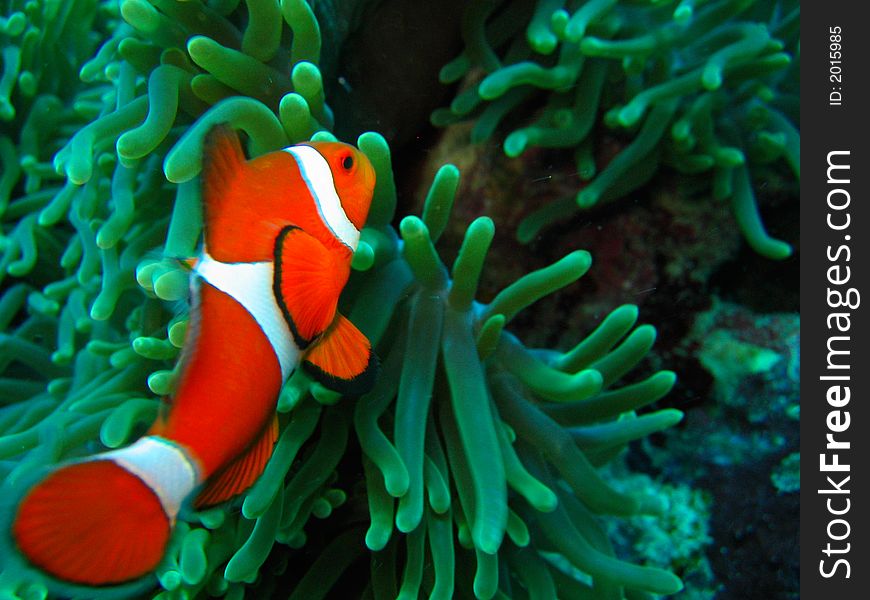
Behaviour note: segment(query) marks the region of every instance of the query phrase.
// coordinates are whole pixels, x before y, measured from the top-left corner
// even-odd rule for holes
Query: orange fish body
[[[269,460],[278,432],[274,405],[282,384],[300,364],[318,381],[341,393],[360,394],[371,386],[377,364],[367,338],[337,311],[338,297],[349,276],[351,259],[370,206],[376,176],[366,156],[347,144],[318,142],[295,146],[246,161],[235,132],[219,125],[207,136],[203,171],[204,251],[193,265],[191,314],[177,388],[170,407],[141,439],[128,447],[87,458],[54,470],[25,495],[11,528],[17,546],[31,563],[60,580],[90,586],[119,584],[141,578],[159,565],[181,506],[196,492],[195,507],[207,507],[234,497],[253,484]]]

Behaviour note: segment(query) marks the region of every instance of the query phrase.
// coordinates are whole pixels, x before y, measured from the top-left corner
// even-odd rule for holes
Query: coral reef
[[[566,347],[572,330],[607,313],[607,307],[626,302],[637,303],[646,318],[657,325],[658,337],[649,363],[673,369],[681,375],[675,389],[658,405],[675,407],[687,413],[682,425],[629,450],[628,465],[663,482],[662,491],[689,486],[709,499],[707,530],[716,543],[696,552],[707,556],[691,574],[672,566],[687,586],[681,597],[709,597],[721,586],[721,598],[796,597],[796,578],[796,513],[799,460],[797,456],[798,370],[797,261],[762,261],[742,242],[727,207],[686,193],[699,187],[667,175],[623,202],[584,213],[572,222],[552,227],[525,246],[498,235],[490,253],[513,258],[492,264],[480,295],[489,298],[503,282],[519,276],[523,268],[545,264],[579,242],[593,253],[595,264],[582,283],[540,300],[537,309],[517,316],[512,330],[536,345]],[[571,168],[552,151],[533,147],[515,160],[500,160],[501,148],[493,144],[464,145],[462,139],[470,124],[450,126],[428,160],[433,165],[445,160],[456,162],[463,174],[459,193],[464,201],[454,209],[461,215],[491,214],[502,230],[511,230],[526,208],[552,200],[555,188],[568,192]],[[765,183],[777,203],[767,215],[773,230],[797,243],[797,205],[775,178]],[[619,553],[636,544],[633,536],[622,544],[611,535]],[[448,224],[445,242],[462,234]],[[683,535],[673,535],[673,547],[688,541]]]
[[[375,598],[416,597],[421,589],[434,597],[552,597],[556,586],[573,597],[640,598],[677,592],[682,582],[669,571],[619,560],[596,515],[660,514],[668,509],[657,495],[637,497],[615,490],[597,472],[631,441],[675,424],[682,414],[674,409],[635,414],[670,391],[675,375],[663,370],[637,382],[617,385],[645,356],[656,338],[653,326],[636,326],[638,309],[626,304],[609,313],[595,330],[566,352],[528,348],[504,328],[525,306],[581,277],[592,264],[588,253],[576,250],[553,264],[523,276],[483,304],[474,299],[495,227],[485,216],[471,222],[449,273],[434,247],[448,222],[460,174],[450,164],[437,171],[419,217],[406,217],[393,228],[396,194],[389,147],[379,134],[365,132],[357,141],[379,173],[375,202],[354,263],[356,271],[342,300],[343,310],[377,346],[384,370],[374,391],[359,399],[340,398],[298,374],[289,381],[278,400],[282,431],[273,457],[261,479],[238,502],[184,517],[157,577],[156,598],[189,598],[202,592],[232,598],[279,589],[293,598],[322,598],[342,574],[370,554],[371,572],[360,592]],[[168,0],[81,1],[69,2],[10,2],[2,26],[4,65],[0,96],[2,178],[0,182],[1,282],[0,314],[0,468],[3,498],[12,503],[40,471],[53,463],[130,443],[151,421],[174,383],[173,366],[183,343],[188,274],[176,259],[195,255],[201,227],[198,179],[202,137],[214,123],[227,122],[246,133],[251,156],[309,138],[330,140],[334,119],[323,90],[320,24],[305,0],[184,2]],[[48,584],[9,549],[6,528],[0,594],[10,597],[45,597]],[[151,581],[103,594],[140,593]],[[96,593],[59,585],[70,596]],[[305,552],[313,544],[320,552],[306,565]]]
[[[644,515],[626,519],[608,518],[606,524],[609,536],[618,550],[634,560],[647,561],[652,564],[679,574],[687,587],[679,594],[680,599],[710,600],[723,590],[724,586],[717,582],[706,554],[707,546],[713,541],[709,531],[713,500],[710,494],[682,483],[674,485],[655,481],[647,474],[627,472],[624,463],[614,462],[604,474],[620,490],[648,491],[655,488],[673,508],[662,519]]]
[[[712,497],[710,533],[719,552],[710,552],[709,560],[726,597],[767,597],[785,599],[798,598],[798,556],[792,551],[798,542],[799,478],[799,412],[800,319],[796,313],[759,314],[741,305],[714,299],[712,308],[696,316],[694,325],[677,351],[686,357],[680,365],[681,383],[688,388],[679,395],[695,398],[696,408],[683,407],[687,415],[684,427],[667,433],[654,443],[642,442],[656,467],[670,480],[685,481],[694,488],[708,491]],[[760,553],[766,558],[749,574],[739,566],[756,560]]]
[[[646,183],[662,165],[711,185],[715,200],[728,200],[740,229],[753,250],[769,258],[781,259],[791,255],[791,246],[766,234],[754,194],[772,167],[784,162],[795,178],[799,178],[798,86],[799,6],[792,0],[767,3],[742,0],[659,2],[632,2],[619,0],[496,2],[479,0],[468,4],[462,22],[465,50],[440,71],[444,84],[464,80],[463,88],[447,107],[432,114],[433,124],[444,125],[474,118],[471,140],[488,140],[501,125],[509,130],[503,144],[505,154],[514,158],[533,147],[574,149],[579,189],[527,214],[517,230],[520,241],[531,241],[543,227],[595,205],[618,198]],[[608,145],[600,124],[611,131],[616,143]]]

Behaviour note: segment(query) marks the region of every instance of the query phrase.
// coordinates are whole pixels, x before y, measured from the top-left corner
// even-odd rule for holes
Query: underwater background
[[[446,0],[435,4],[410,0],[4,0],[0,21],[0,466],[2,509],[0,598],[91,597],[196,598],[590,598],[798,598],[799,383],[798,212],[799,6],[797,0]],[[277,398],[282,433],[266,472],[244,496],[215,509],[184,514],[157,577],[121,590],[88,590],[50,581],[18,557],[7,525],[26,486],[45,466],[128,444],[144,432],[172,387],[187,320],[188,273],[176,259],[197,255],[201,226],[199,173],[203,134],[222,121],[245,133],[250,157],[313,137],[356,143],[378,171],[375,199],[341,308],[374,343],[383,368],[374,391],[360,398],[340,398],[298,373]]]

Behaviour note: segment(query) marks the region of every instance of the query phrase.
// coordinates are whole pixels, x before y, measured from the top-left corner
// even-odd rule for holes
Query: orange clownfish
[[[377,361],[365,336],[336,310],[339,296],[349,276],[351,260],[370,207],[376,175],[368,159],[354,147],[342,143],[316,142],[297,145],[247,161],[236,133],[225,126],[216,126],[206,138],[203,171],[204,242],[201,256],[192,264],[190,321],[176,390],[170,406],[145,435],[130,446],[76,461],[53,471],[25,495],[13,520],[12,533],[17,547],[30,563],[61,581],[91,586],[113,585],[133,581],[151,572],[161,561],[181,506],[196,493],[194,504],[198,509],[228,500],[250,487],[263,471],[277,439],[276,399],[283,383],[300,364],[326,387],[347,394],[363,394],[374,383]]]

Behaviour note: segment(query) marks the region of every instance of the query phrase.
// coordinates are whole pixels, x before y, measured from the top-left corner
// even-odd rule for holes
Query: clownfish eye
[[[348,154],[341,159],[341,165],[344,170],[347,171],[351,170],[354,164],[354,160],[352,155]]]

